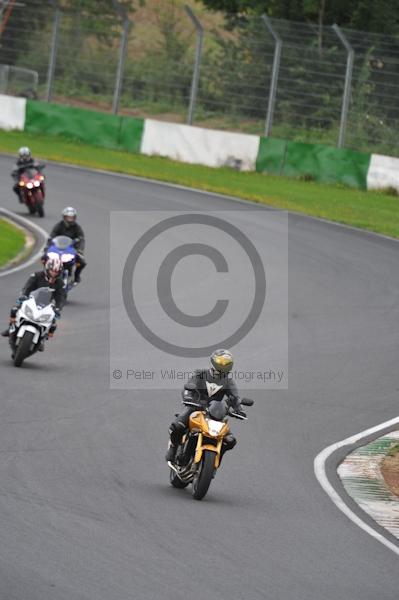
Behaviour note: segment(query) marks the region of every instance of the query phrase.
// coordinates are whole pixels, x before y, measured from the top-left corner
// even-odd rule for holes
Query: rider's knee
[[[233,449],[237,442],[236,438],[231,434],[227,434],[229,435],[226,435],[223,441],[225,448],[226,451],[229,450]]]
[[[184,423],[179,420],[177,420],[171,423],[169,430],[171,442],[175,445],[179,444],[184,433],[186,428]]]

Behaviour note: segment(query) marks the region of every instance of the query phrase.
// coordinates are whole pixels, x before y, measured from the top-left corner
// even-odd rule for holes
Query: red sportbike
[[[19,193],[22,201],[24,202],[28,209],[30,214],[38,213],[39,217],[44,217],[45,182],[45,176],[38,169],[31,167],[22,172],[19,177]]]

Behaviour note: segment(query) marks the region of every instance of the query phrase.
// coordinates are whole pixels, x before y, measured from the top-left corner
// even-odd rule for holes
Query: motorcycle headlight
[[[32,309],[28,306],[25,306],[24,309],[25,314],[29,319],[33,319],[33,313]]]
[[[32,189],[33,188],[33,184],[30,182],[26,184],[26,186],[28,189]]]
[[[224,425],[224,422],[223,422],[216,421],[208,419],[207,422],[209,434],[213,436],[218,436]]]
[[[46,322],[51,319],[52,315],[49,313],[48,313],[41,315],[37,320],[37,322],[42,323]]]
[[[39,187],[40,186],[40,182],[36,180],[35,182],[34,180],[34,185],[35,187]]]

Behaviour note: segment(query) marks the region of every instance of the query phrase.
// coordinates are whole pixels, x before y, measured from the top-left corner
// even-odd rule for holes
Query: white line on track
[[[38,225],[31,221],[4,208],[0,207],[0,215],[2,214],[10,219],[15,221],[28,229],[32,230],[33,229],[43,237],[43,242],[47,241],[48,234],[45,230]],[[0,272],[0,277],[3,277],[19,271],[26,268],[35,262],[39,259],[42,253],[41,249],[19,265],[15,267]]]
[[[324,490],[337,507],[353,522],[362,529],[399,556],[399,547],[386,538],[380,533],[374,529],[364,521],[348,507],[344,500],[334,488],[327,477],[326,470],[326,461],[335,451],[345,446],[353,445],[362,439],[388,428],[399,423],[399,416],[369,429],[368,429],[327,447],[318,454],[314,461],[314,471],[317,479]]]

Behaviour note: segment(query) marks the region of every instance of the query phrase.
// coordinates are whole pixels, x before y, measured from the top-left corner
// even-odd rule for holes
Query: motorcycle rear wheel
[[[27,358],[30,353],[31,346],[34,335],[31,331],[26,331],[23,336],[15,352],[14,361],[14,365],[19,368],[26,357]]]
[[[208,490],[214,474],[215,468],[215,462],[216,454],[213,452],[206,449],[203,453],[199,470],[193,480],[192,495],[194,499],[199,500],[203,499],[206,494]]]

